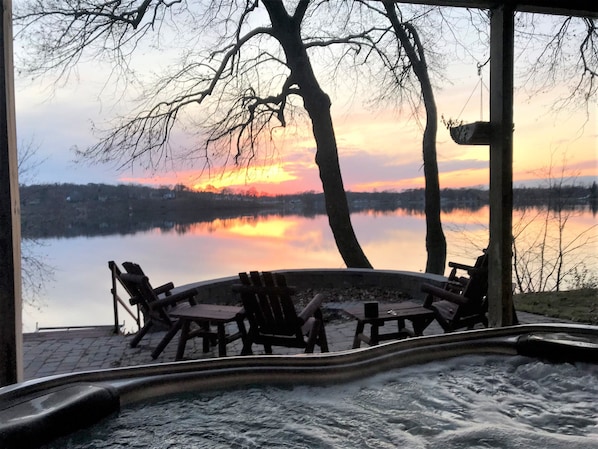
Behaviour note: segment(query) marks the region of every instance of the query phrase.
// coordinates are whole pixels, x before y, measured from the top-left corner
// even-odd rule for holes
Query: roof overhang
[[[507,5],[518,11],[536,13],[598,18],[598,3],[594,0],[526,0],[519,1],[499,0],[412,0],[408,1],[398,0],[397,3],[435,5],[441,6],[460,7],[484,9],[491,9],[499,7],[502,5]]]

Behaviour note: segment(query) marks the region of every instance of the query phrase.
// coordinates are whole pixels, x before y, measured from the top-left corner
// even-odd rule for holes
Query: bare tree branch
[[[598,33],[595,19],[572,17],[551,17],[520,14],[516,30],[522,54],[516,59],[523,62],[525,69],[523,73],[523,87],[533,96],[541,92],[559,87],[566,87],[565,93],[554,103],[553,108],[559,110],[584,105],[588,109],[598,93]],[[523,57],[524,51],[528,58],[526,62]]]

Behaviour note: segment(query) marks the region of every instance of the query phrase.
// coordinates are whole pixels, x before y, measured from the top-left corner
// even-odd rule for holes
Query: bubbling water
[[[51,448],[375,448],[507,448],[520,447],[563,448],[598,448],[598,366],[585,364],[550,364],[523,357],[485,356],[467,356],[392,371],[362,380],[340,385],[283,387],[263,386],[180,395],[123,409],[118,415],[54,443]]]

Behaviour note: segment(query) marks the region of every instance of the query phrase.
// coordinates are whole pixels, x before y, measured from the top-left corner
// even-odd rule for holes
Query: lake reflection
[[[40,327],[113,324],[113,318],[110,277],[107,262],[113,260],[120,264],[125,261],[134,261],[140,264],[156,286],[171,280],[177,286],[197,281],[237,275],[239,271],[305,268],[343,268],[344,264],[335,245],[326,216],[318,215],[313,217],[272,215],[270,216],[223,219],[132,234],[94,237],[58,238],[43,240],[42,253],[48,255],[48,262],[55,270],[54,277],[38,307],[24,305],[23,326],[25,333]],[[426,266],[424,215],[400,209],[392,212],[365,212],[351,215],[356,234],[368,258],[375,268],[421,272]],[[488,208],[475,211],[461,209],[444,213],[442,219],[448,243],[448,260],[471,263],[488,241]],[[573,235],[596,223],[596,218],[588,212],[578,217],[571,217],[566,230]],[[121,318],[129,329],[133,324],[133,320],[121,313]],[[597,254],[598,245],[586,249],[589,254]]]

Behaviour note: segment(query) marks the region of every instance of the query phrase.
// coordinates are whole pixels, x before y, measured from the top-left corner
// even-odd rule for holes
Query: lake
[[[174,226],[126,235],[42,239],[33,249],[38,258],[42,258],[53,269],[53,279],[48,281],[44,293],[34,304],[26,303],[23,309],[23,328],[26,333],[42,327],[113,324],[113,317],[110,274],[107,262],[112,259],[120,265],[125,260],[139,263],[155,286],[171,281],[177,286],[198,281],[234,276],[241,271],[304,268],[343,268],[344,264],[335,245],[326,216],[318,215],[314,217],[268,215],[270,216],[221,219],[179,227]],[[353,227],[364,250],[374,268],[423,272],[426,260],[424,216],[418,212],[397,209],[391,212],[365,212],[352,215]],[[448,244],[448,260],[471,264],[488,242],[489,211],[486,207],[478,210],[458,209],[443,213],[442,220]],[[565,265],[581,261],[591,274],[598,274],[598,217],[586,209],[569,214],[562,241],[578,246],[581,240],[575,238],[584,232],[584,244],[566,256]],[[545,209],[514,211],[514,232],[525,228],[524,237],[533,248],[546,223],[556,224],[554,217],[548,220]],[[121,312],[126,328],[131,328],[133,320]]]

